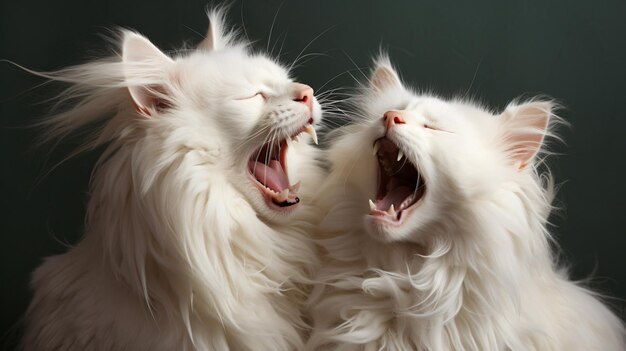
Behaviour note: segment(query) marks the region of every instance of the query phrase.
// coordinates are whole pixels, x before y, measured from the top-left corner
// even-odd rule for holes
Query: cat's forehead
[[[258,55],[250,56],[250,68],[255,69],[259,69],[265,74],[271,75],[278,79],[289,80],[289,75],[288,70],[276,61],[264,55],[260,54]]]
[[[427,113],[433,115],[444,115],[454,108],[450,104],[443,100],[433,96],[420,94],[404,89],[390,89],[378,93],[374,99],[369,99],[368,102],[370,111],[376,114],[380,114],[390,110],[399,110],[419,112],[421,114]]]
[[[181,63],[183,69],[188,71],[200,78],[213,81],[246,83],[255,84],[278,85],[286,84],[291,81],[287,70],[278,63],[263,55],[251,55],[244,50],[234,49],[229,49],[212,52],[207,52],[199,51],[189,57],[185,58]]]
[[[486,116],[490,116],[490,113],[476,103],[460,99],[447,99],[428,94],[420,94],[415,92],[407,91],[406,95],[396,93],[394,99],[398,109],[412,111],[417,111],[432,118],[458,117],[465,116],[469,117]]]

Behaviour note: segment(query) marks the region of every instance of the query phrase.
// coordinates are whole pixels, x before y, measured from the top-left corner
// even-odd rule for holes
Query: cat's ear
[[[551,116],[553,115],[554,103],[549,101],[533,101],[521,104],[513,103],[509,104],[501,116],[504,129],[505,139],[509,156],[519,169],[524,169],[532,162],[539,151],[547,134]]]
[[[198,46],[198,50],[199,49],[210,51],[215,50],[218,39],[216,35],[217,31],[216,30],[216,25],[214,21],[210,20],[210,21],[207,32],[204,39],[202,40]]]
[[[372,88],[382,91],[383,90],[394,87],[401,87],[402,84],[398,75],[393,68],[390,63],[388,59],[383,57],[376,60],[376,65],[374,70],[370,78],[370,84]]]
[[[233,40],[234,34],[225,28],[225,16],[226,8],[216,8],[208,11],[207,13],[209,24],[205,37],[198,46],[198,49],[210,51],[220,49],[228,45]]]
[[[162,52],[147,39],[139,34],[130,32],[126,32],[124,36],[122,48],[122,59],[124,66],[124,74],[129,93],[138,112],[144,116],[149,118],[157,109],[165,104],[165,93],[163,83],[166,78],[168,69],[175,64],[173,60]]]

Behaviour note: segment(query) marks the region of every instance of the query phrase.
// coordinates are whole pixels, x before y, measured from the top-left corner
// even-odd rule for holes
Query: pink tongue
[[[401,203],[408,197],[412,194],[413,190],[409,187],[405,186],[398,186],[390,190],[383,199],[378,200],[376,203],[376,209],[383,211],[387,211],[389,207],[393,204],[396,211],[398,211]]]
[[[253,171],[256,179],[274,191],[281,193],[280,192],[289,186],[289,181],[279,161],[275,160],[271,160],[269,163],[269,167],[263,163],[250,161],[249,166],[251,171]]]

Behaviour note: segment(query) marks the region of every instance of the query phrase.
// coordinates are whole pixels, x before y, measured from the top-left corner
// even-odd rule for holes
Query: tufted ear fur
[[[124,35],[122,50],[122,59],[124,66],[124,73],[126,84],[131,97],[138,112],[145,117],[150,117],[161,108],[167,105],[166,100],[164,84],[163,84],[168,77],[168,72],[175,62],[163,53],[146,38],[138,34],[127,31]]]
[[[554,106],[553,102],[547,101],[533,101],[520,104],[513,103],[509,104],[501,116],[504,128],[505,136],[507,147],[510,157],[519,169],[524,169],[531,163],[540,149],[548,132],[548,127]]]
[[[403,86],[398,75],[393,68],[389,60],[386,56],[382,56],[375,60],[375,68],[370,78],[370,85],[375,89],[381,91],[393,87],[398,87]]]
[[[221,49],[232,44],[236,37],[236,33],[231,31],[226,28],[225,9],[222,8],[207,11],[207,16],[209,20],[209,25],[205,37],[198,46],[198,49],[210,51]]]

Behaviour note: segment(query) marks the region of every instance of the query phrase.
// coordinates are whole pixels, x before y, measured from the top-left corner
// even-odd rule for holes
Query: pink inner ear
[[[165,94],[164,88],[158,87],[152,87],[148,88],[139,86],[127,88],[137,112],[146,117],[151,117],[154,111],[159,111],[171,107],[169,103],[157,94]]]
[[[381,66],[376,69],[372,75],[371,80],[371,85],[376,88],[381,90],[395,85],[399,85],[400,83],[398,78],[394,71],[390,67]]]
[[[524,135],[522,134],[514,136],[511,140],[514,143],[513,156],[519,163],[519,168],[522,169],[526,167],[532,160],[540,149],[542,143],[545,135],[529,134]]]
[[[138,112],[146,117],[150,117],[151,115],[149,107],[155,106],[155,100],[150,98],[147,90],[143,87],[129,87],[128,90],[130,94],[132,100],[137,111]]]
[[[150,80],[145,78],[160,76],[160,78],[155,78],[154,83],[143,86],[129,86],[128,89],[130,96],[138,112],[146,117],[150,117],[154,112],[167,106],[162,99],[166,92],[161,85],[169,68],[173,66],[174,61],[162,52],[147,39],[136,33],[126,32],[124,39],[122,53],[122,60],[125,65],[124,72],[126,79],[131,82],[135,80],[143,81]]]
[[[545,137],[551,112],[551,106],[549,102],[534,102],[526,104],[507,108],[504,114],[505,121],[509,134],[507,142],[509,142],[511,155],[518,165],[520,169],[527,167],[540,149]]]

